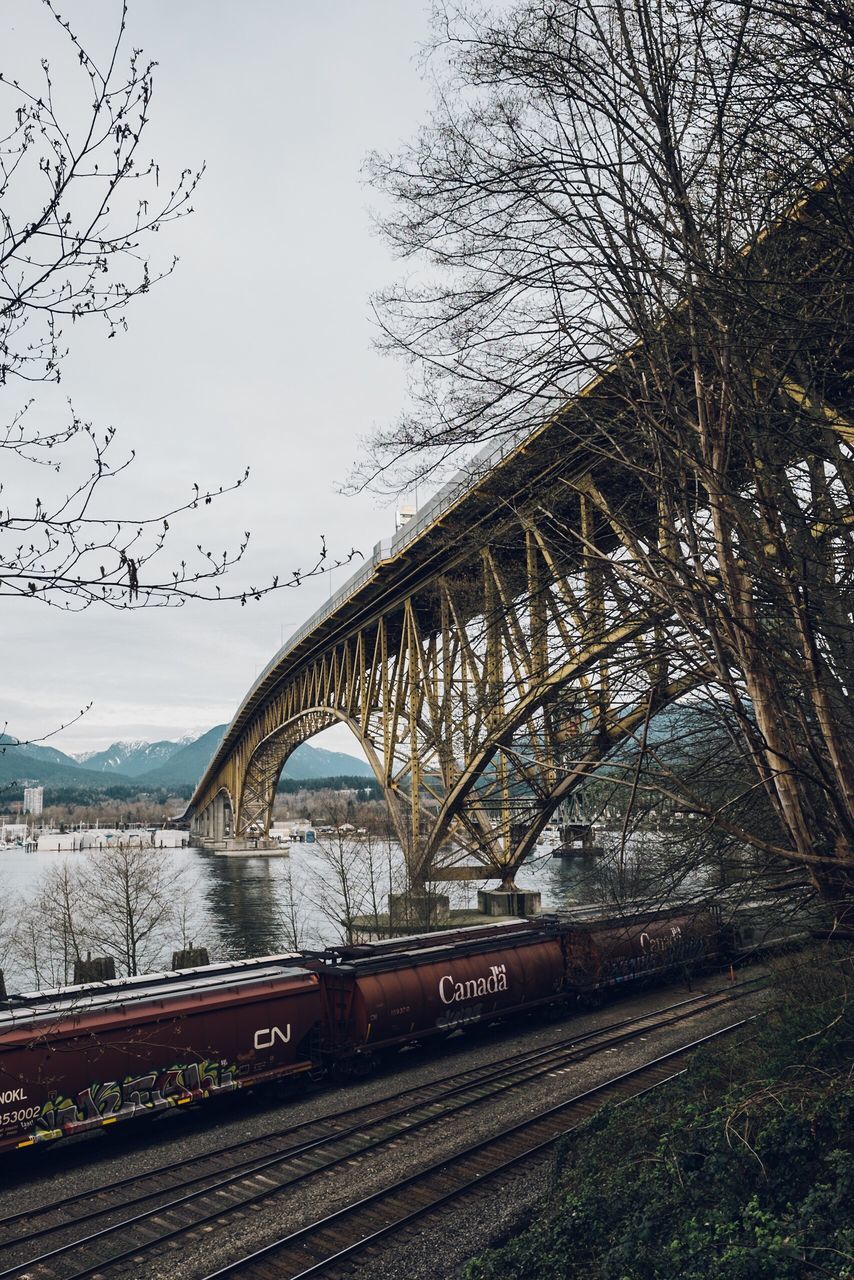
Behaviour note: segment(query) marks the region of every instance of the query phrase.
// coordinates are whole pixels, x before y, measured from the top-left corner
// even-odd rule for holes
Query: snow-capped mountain
[[[122,740],[114,743],[105,750],[78,754],[74,757],[88,769],[103,772],[119,773],[126,777],[137,777],[164,764],[184,745],[183,741],[176,742],[167,740],[151,743],[139,740],[133,741]]]
[[[55,748],[38,745],[19,745],[10,735],[0,735],[0,785],[25,781],[53,786],[81,786],[96,790],[130,782],[138,784],[140,788],[195,785],[209,762],[227,726],[219,725],[203,734],[187,733],[176,741],[164,740],[153,743],[135,740],[119,740],[105,750],[68,755]],[[285,766],[282,777],[295,780],[334,777],[372,777],[371,769],[366,760],[306,744],[296,749]]]
[[[195,784],[203,774],[228,725],[219,725],[182,747],[167,761],[153,768],[146,774],[145,781],[160,785]],[[337,776],[360,777],[373,777],[371,768],[366,760],[306,744],[299,745],[284,767],[283,777],[295,780]]]

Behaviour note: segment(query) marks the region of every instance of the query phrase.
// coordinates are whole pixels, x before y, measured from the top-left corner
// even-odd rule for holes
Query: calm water
[[[297,942],[303,946],[316,946],[342,937],[338,922],[343,912],[335,877],[315,845],[296,845],[287,857],[223,857],[195,848],[169,850],[172,866],[182,872],[184,911],[184,940],[207,946],[212,958],[242,958],[288,950],[296,928]],[[558,859],[542,848],[522,869],[516,880],[520,887],[540,889],[544,910],[602,898],[602,859]],[[0,852],[3,898],[8,907],[42,897],[42,909],[51,910],[44,894],[44,879],[50,869],[66,861],[83,871],[87,862],[85,853],[27,853],[17,850]],[[399,874],[402,858],[396,845],[377,858],[375,896],[384,911],[389,875]],[[9,952],[1,959],[8,991],[20,990],[32,985],[20,958]],[[476,907],[477,884],[445,884],[437,887],[450,895],[452,907]],[[182,944],[181,927],[173,925],[168,935],[158,939],[162,966],[170,964],[172,950]],[[370,912],[370,890],[363,887],[355,911]]]

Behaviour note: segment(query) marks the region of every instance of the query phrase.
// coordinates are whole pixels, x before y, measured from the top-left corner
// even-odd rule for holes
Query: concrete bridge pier
[[[512,916],[531,917],[541,914],[541,895],[539,891],[517,888],[512,882],[510,885],[504,884],[498,889],[478,889],[478,911],[488,916]]]
[[[221,790],[202,811],[194,816],[191,825],[191,832],[196,841],[204,846],[212,846],[223,845],[234,837],[234,816],[230,796]]]
[[[226,793],[222,791],[215,798],[212,806],[213,812],[213,837],[215,841],[220,842],[231,838],[234,833],[233,811],[230,799]]]

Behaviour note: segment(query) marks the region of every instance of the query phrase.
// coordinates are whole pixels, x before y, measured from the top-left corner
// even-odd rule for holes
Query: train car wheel
[[[377,1069],[378,1063],[376,1055],[372,1053],[357,1054],[351,1061],[352,1065],[352,1073],[354,1077],[362,1079],[370,1075]]]
[[[378,1059],[374,1053],[359,1053],[337,1062],[333,1069],[333,1076],[340,1083],[346,1083],[365,1078],[371,1074],[378,1067]]]

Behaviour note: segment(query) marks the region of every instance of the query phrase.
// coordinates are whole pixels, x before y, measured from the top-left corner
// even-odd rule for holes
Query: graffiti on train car
[[[640,936],[641,954],[617,959],[609,965],[610,976],[618,980],[628,977],[641,977],[648,973],[658,973],[662,968],[682,966],[699,963],[705,956],[705,943],[702,936],[686,935],[677,926],[667,937],[651,938],[646,932]]]
[[[67,1125],[81,1125],[117,1118],[128,1118],[143,1110],[148,1111],[170,1107],[194,1098],[211,1096],[238,1088],[236,1065],[225,1061],[205,1060],[201,1062],[173,1066],[160,1072],[150,1072],[116,1081],[94,1082],[72,1098],[59,1095],[44,1103],[35,1122],[37,1133],[45,1135],[64,1129]]]
[[[681,926],[673,924],[670,928],[669,934],[660,936],[652,936],[646,932],[641,933],[639,941],[642,951],[649,953],[664,953],[669,951],[677,940],[681,938],[682,934]]]

